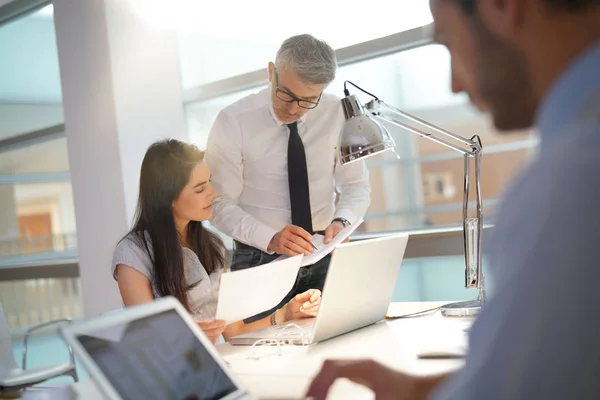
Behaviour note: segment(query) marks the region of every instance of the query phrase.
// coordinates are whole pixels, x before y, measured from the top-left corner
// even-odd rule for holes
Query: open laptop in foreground
[[[252,345],[258,341],[284,344],[307,345],[325,340],[375,323],[385,318],[391,300],[408,239],[408,235],[401,234],[347,243],[337,246],[332,254],[328,272],[325,282],[320,307],[316,318],[304,319],[243,334],[229,339],[232,345]]]
[[[146,399],[210,400],[225,399],[253,399],[232,375],[216,350],[181,304],[172,297],[165,297],[151,302],[69,325],[60,331],[63,336],[107,399]]]

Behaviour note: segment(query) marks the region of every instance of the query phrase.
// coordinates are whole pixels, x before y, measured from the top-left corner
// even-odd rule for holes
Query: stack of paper
[[[301,266],[303,255],[290,257],[283,260],[239,271],[222,274],[217,308],[216,319],[225,320],[227,324],[239,321],[275,307],[287,295],[294,285],[298,271]]]

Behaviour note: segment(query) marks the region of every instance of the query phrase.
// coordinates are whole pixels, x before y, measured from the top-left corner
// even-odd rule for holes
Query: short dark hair
[[[560,10],[577,11],[581,11],[587,9],[587,7],[594,5],[600,5],[600,0],[543,0],[549,7]],[[477,0],[451,0],[459,4],[461,10],[467,13],[473,13],[476,7]]]

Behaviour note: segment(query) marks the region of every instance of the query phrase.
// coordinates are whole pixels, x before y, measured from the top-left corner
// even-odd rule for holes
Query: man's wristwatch
[[[347,219],[343,218],[336,218],[332,220],[332,223],[337,221],[342,223],[342,224],[344,227],[345,228],[351,224]]]

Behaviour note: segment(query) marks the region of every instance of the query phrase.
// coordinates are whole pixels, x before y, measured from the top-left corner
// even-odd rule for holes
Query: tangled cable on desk
[[[310,331],[300,326],[295,323],[291,323],[274,327],[274,330],[277,331],[275,335],[276,337],[280,337],[291,336],[299,334],[303,336],[308,334]]]
[[[282,354],[281,348],[282,344],[279,340],[275,339],[259,339],[253,343],[250,352],[247,356],[248,359],[253,359],[258,360],[262,357],[258,353],[256,349],[257,345],[261,344],[262,345],[270,346],[277,345],[277,356],[281,356]]]
[[[254,342],[251,347],[250,352],[246,358],[251,359],[258,360],[262,357],[258,353],[257,349],[261,346],[266,346],[268,347],[277,346],[277,356],[282,356],[282,346],[291,345],[285,338],[291,336],[299,335],[304,337],[309,334],[308,330],[294,323],[272,327],[275,331],[274,336],[276,338],[266,338],[260,339]]]

